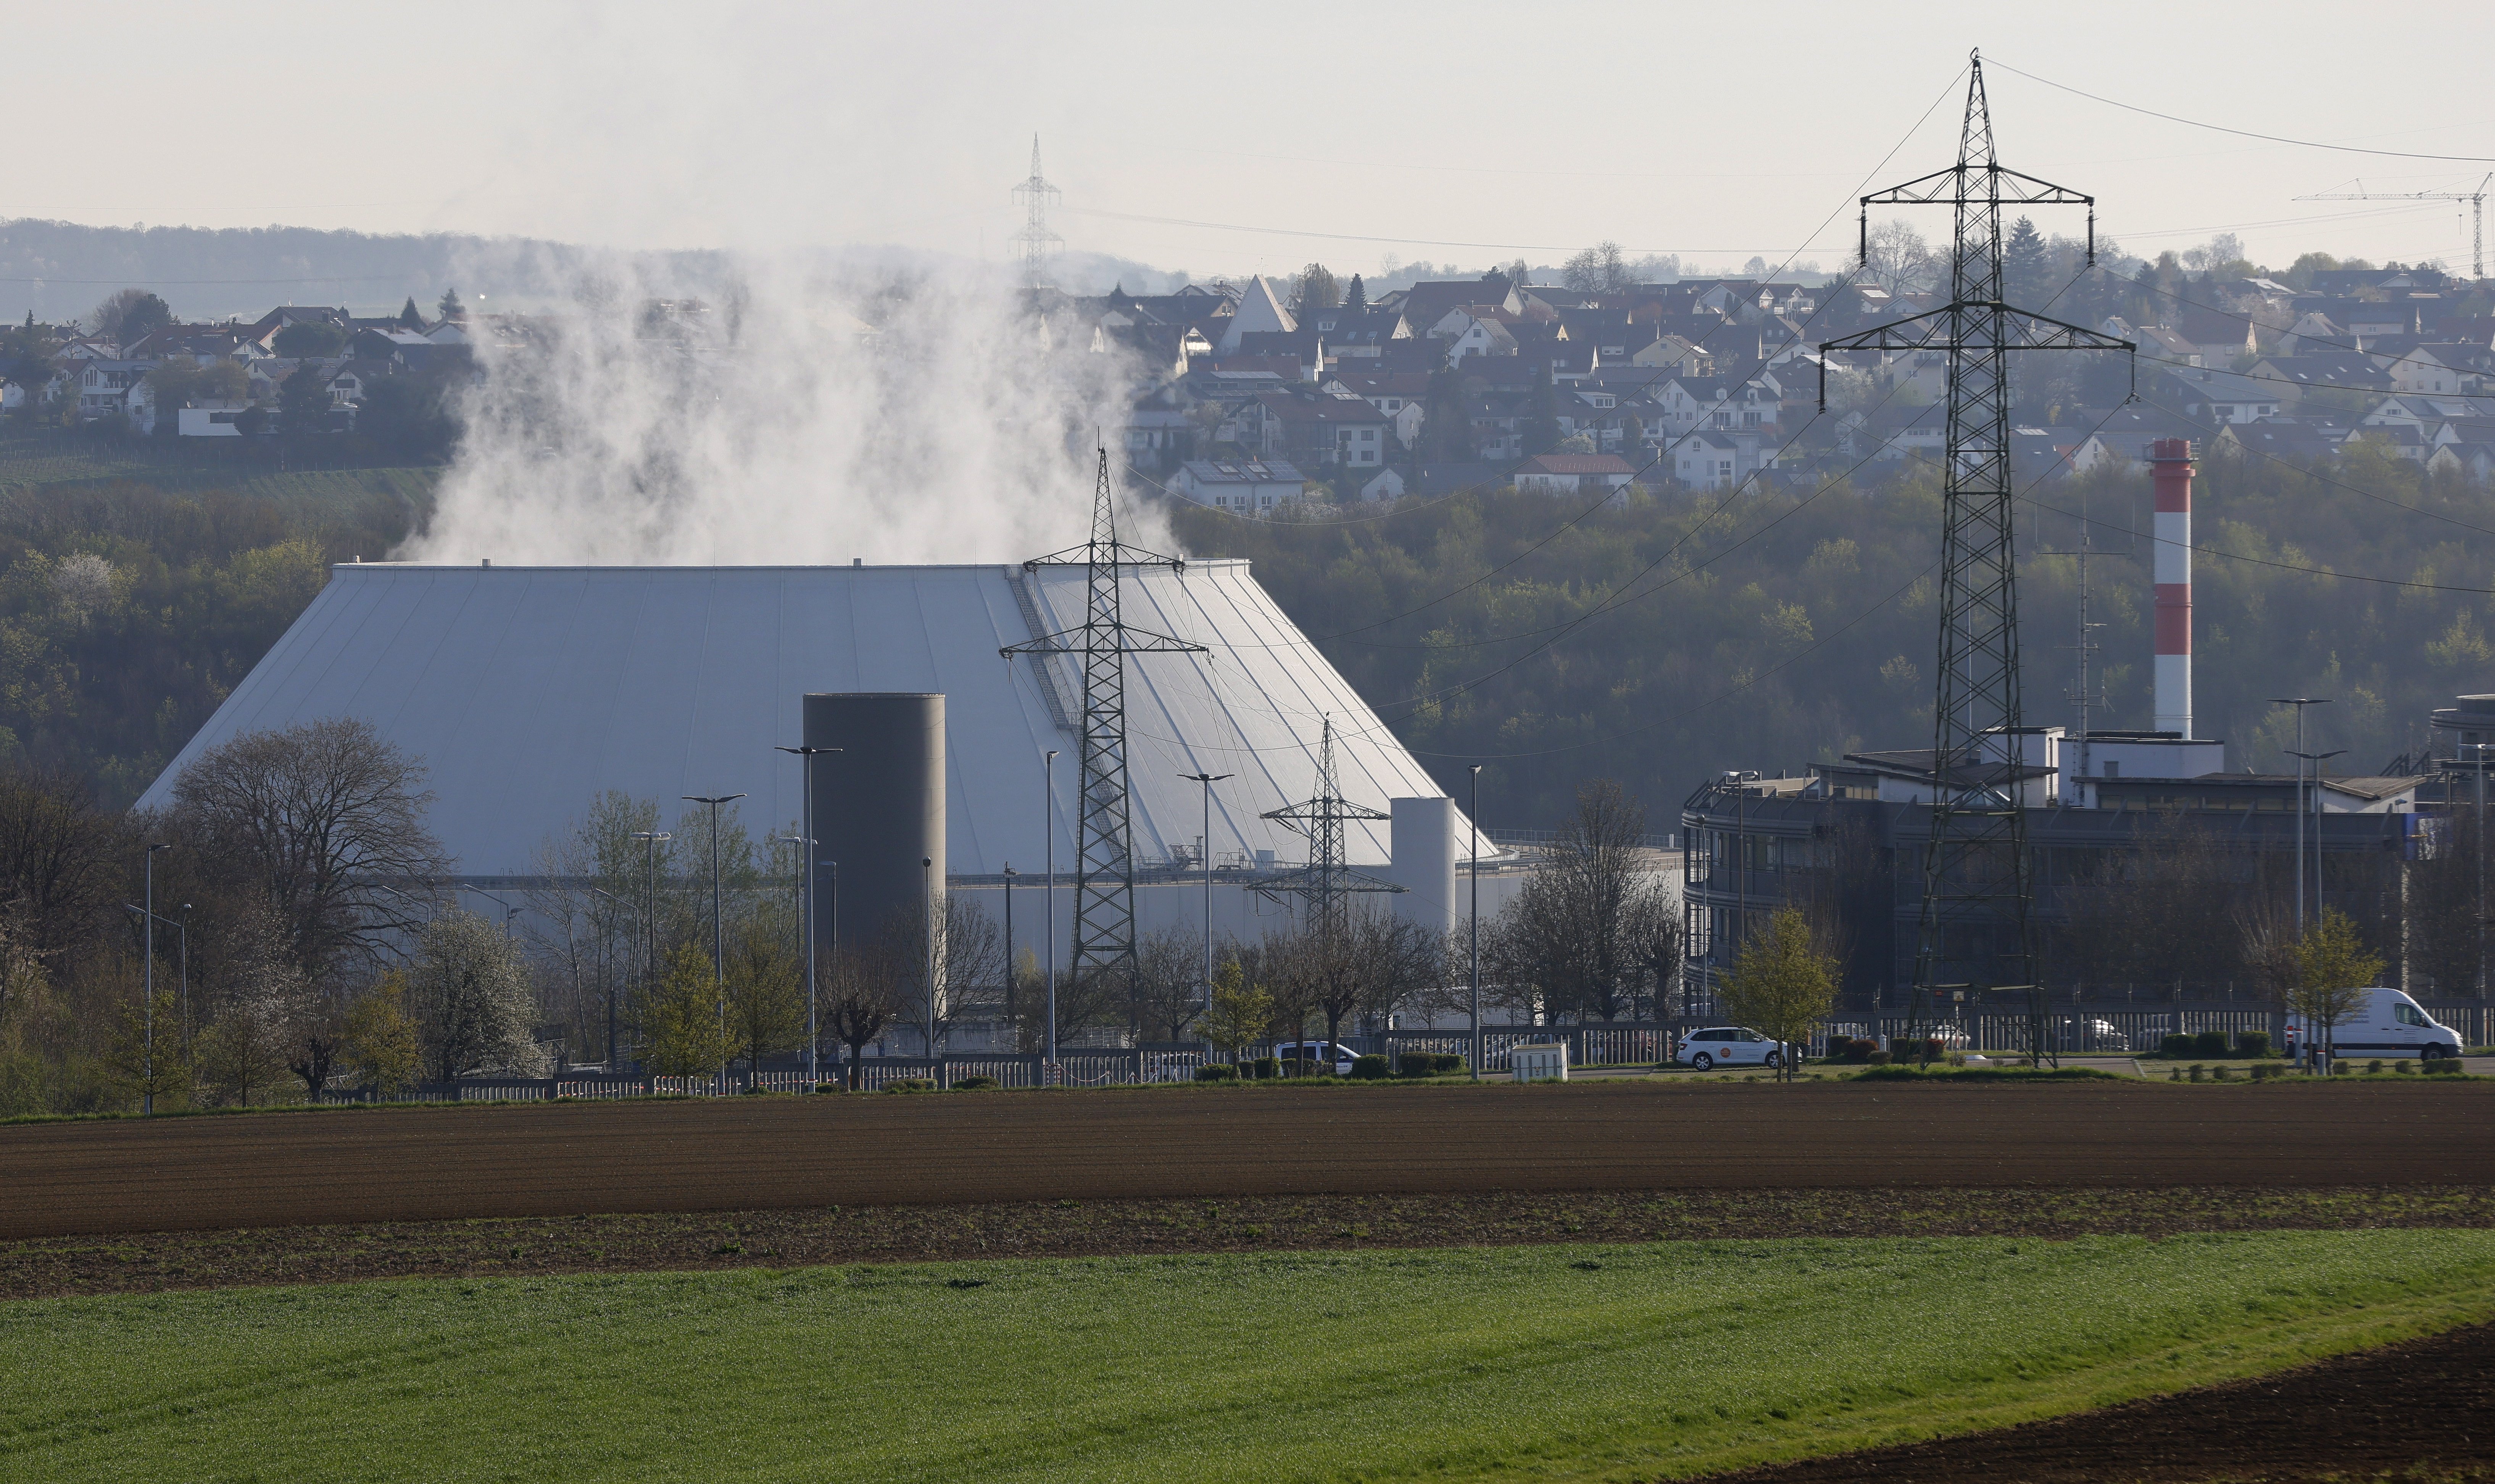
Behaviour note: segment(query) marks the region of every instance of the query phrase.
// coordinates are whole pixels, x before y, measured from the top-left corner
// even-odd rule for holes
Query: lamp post
[[[1723,772],[1723,779],[1734,789],[1736,805],[1735,871],[1737,891],[1737,908],[1734,936],[1736,953],[1746,941],[1747,918],[1747,876],[1749,865],[1747,858],[1744,809],[1747,794],[1745,784],[1760,777],[1756,771],[1736,770]],[[1720,956],[1714,953],[1710,944],[1710,958],[1717,961],[1710,967],[1720,967]],[[1941,787],[1943,782],[1936,772],[1935,787]],[[1714,977],[1710,973],[1709,985],[1711,991]]]
[[[2304,893],[2303,880],[2305,795],[2303,766],[2299,762],[2296,776],[2295,893],[2295,923],[2299,938],[2304,928]],[[2304,708],[2317,704],[2330,704],[2330,698],[2288,697],[2266,698],[2269,704],[2295,706],[2296,721],[2296,743],[2290,755],[2304,757]]]
[[[657,843],[672,840],[672,833],[667,832],[646,831],[633,833],[631,837],[645,843],[645,935],[646,939],[645,971],[649,987],[655,987],[658,978],[656,903],[655,891],[655,860]]]
[[[507,942],[512,939],[512,924],[521,909],[514,907],[506,899],[493,893],[479,888],[472,887],[465,889],[495,901],[504,909]]]
[[[1007,1022],[1018,1029],[1019,1023],[1016,1014],[1015,953],[1012,925],[1012,890],[1016,873],[1007,860],[1002,866],[1004,933],[1003,948],[1003,987]]]
[[[724,966],[723,897],[719,857],[718,812],[720,805],[748,796],[741,793],[725,796],[681,796],[684,801],[704,803],[709,809],[710,863],[713,887],[713,925],[716,1015],[719,1027],[724,1037],[725,1015]],[[718,1075],[724,1091],[725,1067],[724,1061]]]
[[[812,957],[811,917],[807,887],[807,862],[811,859],[812,837],[804,835],[775,836],[775,842],[794,847],[797,869],[795,876],[800,908],[799,933],[801,955],[805,961],[808,1013],[807,1067],[810,1092],[818,1082],[816,1059],[816,1029],[815,981]],[[758,1059],[754,1071],[758,1072]]]
[[[2322,811],[2321,778],[2323,763],[2332,757],[2341,755],[2348,749],[2335,749],[2326,752],[2310,753],[2299,751],[2293,754],[2313,764],[2313,778],[2309,807],[2313,817],[2313,902],[2316,920],[2320,918],[2324,904]],[[2301,926],[2301,874],[2302,853],[2299,847],[2299,926]],[[2299,806],[2299,828],[2306,807]]]
[[[2478,995],[2481,1000],[2485,997],[2487,984],[2485,936],[2485,861],[2486,750],[2495,743],[2473,742],[2459,744],[2475,752],[2476,794],[2473,818],[2475,921],[2477,935],[2477,948],[2475,980]]]
[[[1200,847],[1202,858],[1204,926],[1204,980],[1206,1002],[1209,1008],[1213,977],[1213,922],[1212,893],[1213,880],[1210,846],[1210,787],[1213,782],[1223,780],[1235,775],[1201,773],[1178,775],[1184,779],[1199,782],[1203,790],[1204,831]]]
[[[923,979],[926,1006],[925,1043],[927,1056],[932,1062],[937,1056],[938,987],[937,984],[938,949],[936,918],[932,885],[932,857],[922,857],[922,919],[924,942],[923,964]]]
[[[1479,924],[1479,893],[1480,833],[1479,782],[1483,765],[1469,765],[1471,784],[1470,819],[1472,839],[1469,863],[1470,885],[1470,903],[1468,932],[1468,992],[1470,1042],[1468,1061],[1471,1081],[1480,1081],[1482,1055],[1478,928]]]
[[[801,792],[804,820],[802,828],[808,836],[803,847],[800,883],[801,941],[804,954],[808,1015],[808,1074],[810,1086],[819,1086],[819,1039],[817,1019],[817,954],[814,911],[815,861],[811,832],[816,826],[812,794],[814,756],[843,751],[839,748],[802,745],[776,749],[801,758]]]
[[[604,1001],[606,1022],[603,1060],[607,1075],[615,1075],[619,1069],[616,1051],[617,1022],[617,997],[612,965],[612,933],[601,933],[601,950],[606,961]],[[623,900],[612,893],[593,886],[589,890],[613,905],[620,917],[630,912]]]
[[[153,937],[156,915],[153,910],[153,863],[156,853],[171,848],[169,843],[147,845],[144,852],[144,944],[145,965],[143,980],[143,1069],[142,1115],[152,1115],[154,1084],[153,1050],[153,977],[154,967]]]
[[[1048,1083],[1055,1085],[1058,1062],[1058,994],[1054,905],[1054,835],[1055,804],[1053,789],[1053,765],[1059,750],[1048,750],[1044,762],[1044,834],[1046,857],[1044,896],[1045,941],[1047,952],[1047,1022],[1045,1042]]]

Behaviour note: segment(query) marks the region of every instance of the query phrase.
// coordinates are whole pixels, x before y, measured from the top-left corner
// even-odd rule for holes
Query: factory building
[[[428,769],[429,826],[457,863],[453,891],[508,893],[531,885],[545,841],[570,831],[602,793],[656,800],[672,822],[685,796],[739,796],[742,818],[756,839],[789,833],[803,807],[798,745],[850,747],[815,759],[819,848],[853,853],[839,870],[842,920],[853,925],[922,892],[922,872],[979,899],[1000,919],[1012,882],[1015,942],[1038,952],[1048,939],[1042,874],[1054,856],[1056,947],[1070,945],[1082,694],[1076,655],[1002,657],[1001,650],[1082,625],[1087,581],[1082,566],[586,567],[353,563],[333,567],[328,585],[140,800],[159,808],[192,757],[244,734],[335,716],[361,717]],[[1124,693],[1139,929],[1202,924],[1207,858],[1215,875],[1214,932],[1253,940],[1288,910],[1252,891],[1255,880],[1305,863],[1306,838],[1263,815],[1314,792],[1321,732],[1330,720],[1341,797],[1389,817],[1345,829],[1346,863],[1402,884],[1395,910],[1443,927],[1462,910],[1456,876],[1471,853],[1469,821],[1236,560],[1129,569],[1121,586],[1126,621],[1205,647],[1202,652],[1128,656]],[[1503,901],[1507,872],[1485,882],[1484,912]],[[1213,786],[1209,833],[1199,773],[1230,774]]]

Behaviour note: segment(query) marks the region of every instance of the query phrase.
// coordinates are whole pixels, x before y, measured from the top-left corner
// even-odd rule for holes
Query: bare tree
[[[380,954],[389,936],[412,926],[410,902],[386,890],[418,891],[447,870],[441,846],[424,827],[423,814],[433,796],[421,789],[425,770],[359,718],[329,718],[277,731],[244,734],[204,753],[183,772],[174,789],[176,821],[209,868],[250,882],[284,918],[291,956],[318,981],[340,962]]]
[[[231,1103],[242,1106],[265,1101],[274,1083],[283,1077],[304,1047],[297,1038],[307,1032],[318,1050],[304,1059],[318,1062],[319,1078],[305,1075],[306,1084],[316,1094],[326,1078],[336,1041],[318,1024],[322,1007],[301,966],[291,956],[286,923],[269,904],[251,903],[232,936],[237,951],[215,988],[208,1022],[198,1038],[198,1058],[202,1081]]]
[[[1865,277],[1873,284],[1894,295],[1929,291],[1938,285],[1944,264],[1934,256],[1925,238],[1909,223],[1899,218],[1872,225],[1868,232]]]
[[[1441,941],[1434,935],[1376,905],[1348,911],[1339,923],[1313,922],[1266,940],[1263,950],[1267,988],[1282,1015],[1302,1024],[1310,1014],[1323,1017],[1327,1042],[1339,1045],[1344,1020],[1389,1015],[1444,977]]]
[[[16,904],[24,948],[46,957],[89,940],[113,917],[121,887],[119,860],[132,827],[123,819],[97,808],[85,782],[67,774],[13,766],[0,770],[0,899]]]
[[[1579,789],[1577,808],[1562,824],[1539,867],[1493,924],[1488,951],[1501,997],[1543,1021],[1564,1015],[1613,1020],[1633,1008],[1640,988],[1650,978],[1649,948],[1657,921],[1672,914],[1669,893],[1643,845],[1644,812],[1612,779],[1595,779]]]
[[[847,1046],[847,1084],[853,1091],[861,1085],[859,1060],[866,1045],[874,1042],[909,1007],[909,999],[895,943],[883,935],[860,945],[824,951],[818,968],[818,1005],[832,1035]]]
[[[1167,1032],[1157,1038],[1173,1042],[1185,1039],[1205,1009],[1200,938],[1184,929],[1172,927],[1146,934],[1137,944],[1135,966],[1129,977],[1130,1006],[1135,1024],[1144,1032]]]
[[[1635,286],[1635,275],[1619,244],[1608,240],[1570,257],[1562,266],[1563,283],[1568,288],[1588,293],[1610,294],[1626,292]]]

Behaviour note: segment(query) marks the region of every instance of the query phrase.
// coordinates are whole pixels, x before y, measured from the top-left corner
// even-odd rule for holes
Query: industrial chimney
[[[2191,491],[2193,469],[2191,442],[2180,438],[2154,440],[2149,448],[2154,479],[2153,562],[2155,632],[2154,681],[2154,728],[2189,739],[2193,736],[2192,674]]]

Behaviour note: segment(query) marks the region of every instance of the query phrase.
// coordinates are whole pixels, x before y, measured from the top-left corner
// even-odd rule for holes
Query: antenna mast
[[[2485,277],[2483,242],[2483,206],[2490,184],[2495,184],[2495,172],[2490,172],[2474,191],[2395,193],[2366,192],[2360,179],[2354,182],[2356,190],[2296,197],[2295,200],[2382,200],[2400,199],[2467,201],[2472,207],[2473,239],[2472,277],[2481,282]]]
[[[1025,225],[1009,238],[1020,264],[1024,288],[1033,290],[1045,286],[1048,259],[1063,244],[1063,239],[1049,228],[1047,217],[1050,207],[1062,200],[1062,192],[1044,178],[1041,167],[1039,142],[1035,134],[1032,144],[1030,177],[1012,189],[1012,196],[1025,209]]]
[[[1184,560],[1124,545],[1117,538],[1107,453],[1101,448],[1098,458],[1091,538],[1087,544],[1023,562],[1028,573],[1045,566],[1083,566],[1087,576],[1087,606],[1084,625],[1001,649],[1002,655],[1066,653],[1081,655],[1084,705],[1081,731],[1074,921],[1071,967],[1073,978],[1131,968],[1135,953],[1134,905],[1125,712],[1124,703],[1124,656],[1129,653],[1207,652],[1206,647],[1124,624],[1119,597],[1122,565],[1185,568]]]
[[[1870,204],[1950,205],[1954,212],[1950,302],[1939,308],[1827,344],[1821,350],[1947,351],[1949,371],[1933,784],[1917,947],[1915,1015],[1941,986],[2018,988],[2028,996],[2033,1058],[2047,1055],[2032,919],[2033,874],[2023,800],[2024,749],[2015,555],[2008,352],[2020,349],[2135,349],[2131,343],[2003,303],[2003,205],[2072,204],[2089,208],[2088,261],[2093,266],[2093,197],[1998,166],[1979,54],[1971,54],[1960,147],[1956,165],[1862,198],[1864,245]]]

